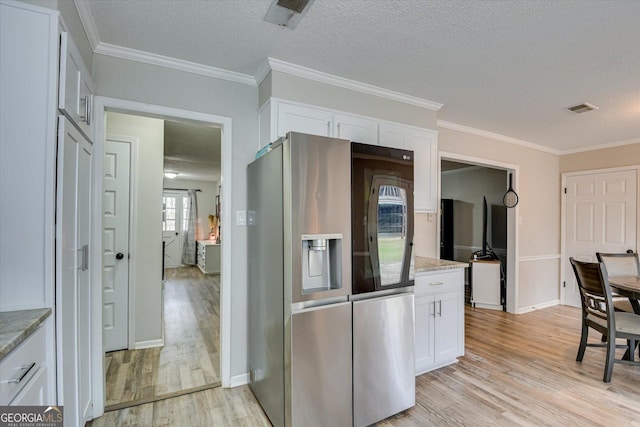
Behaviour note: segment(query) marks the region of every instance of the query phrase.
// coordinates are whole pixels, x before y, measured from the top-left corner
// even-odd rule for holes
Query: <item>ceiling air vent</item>
[[[588,103],[584,103],[570,107],[568,107],[568,110],[579,114],[598,109],[598,107]]]
[[[314,0],[273,0],[264,18],[265,21],[284,27],[291,29],[295,28]]]

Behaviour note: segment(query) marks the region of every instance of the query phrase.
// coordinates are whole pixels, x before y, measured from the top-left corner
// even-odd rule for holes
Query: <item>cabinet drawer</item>
[[[44,328],[41,326],[19,345],[8,354],[0,363],[0,405],[8,405],[13,399],[24,387],[36,373],[45,362],[45,351],[46,347],[45,332]]]
[[[424,274],[416,274],[415,279],[415,295],[436,293],[458,290],[458,288],[462,289],[464,282],[464,269],[456,269],[454,270],[447,270]]]

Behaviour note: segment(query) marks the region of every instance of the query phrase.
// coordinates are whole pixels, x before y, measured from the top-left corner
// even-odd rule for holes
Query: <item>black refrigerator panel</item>
[[[412,259],[414,219],[413,208],[413,151],[356,143],[352,143],[352,190],[351,194],[352,238],[352,293],[357,294],[413,285]]]

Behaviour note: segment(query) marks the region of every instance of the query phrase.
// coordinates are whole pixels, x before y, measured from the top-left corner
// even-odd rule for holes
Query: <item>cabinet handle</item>
[[[430,286],[437,286],[442,285],[445,283],[441,281],[439,282],[432,282],[431,281]]]
[[[434,299],[433,303],[433,307],[431,315],[435,318],[436,314],[436,302]]]
[[[91,95],[88,95],[84,98],[86,98],[86,106],[87,104],[86,111],[86,121],[87,125],[91,125],[92,105],[92,99]]]
[[[440,300],[438,300],[438,308],[439,306],[438,314],[441,318],[442,316],[442,301]]]
[[[91,100],[90,95],[86,95],[82,100],[84,103],[84,115],[85,116],[81,117],[81,120],[85,121],[87,125],[91,125],[91,118],[90,120],[91,112]]]
[[[81,252],[81,265],[77,268],[82,271],[87,271],[89,268],[89,247],[88,245],[84,245],[77,251]]]
[[[22,374],[15,378],[8,381],[8,383],[12,383],[19,384],[26,376],[36,365],[35,361],[29,365],[22,366],[20,369],[23,371]]]

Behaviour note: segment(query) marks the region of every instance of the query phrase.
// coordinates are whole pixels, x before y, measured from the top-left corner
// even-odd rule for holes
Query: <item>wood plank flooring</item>
[[[219,326],[219,275],[203,275],[196,266],[165,269],[164,296],[165,346],[139,350],[126,350],[107,353],[105,358],[106,366],[106,409],[119,408],[142,402],[147,402],[176,395],[194,389],[204,389],[220,385]]]
[[[587,348],[583,364],[575,363],[580,331],[579,309],[562,306],[557,306],[517,316],[497,311],[466,308],[466,355],[456,364],[417,377],[416,407],[381,422],[378,426],[391,427],[444,425],[451,426],[555,426],[578,425],[585,426],[640,425],[640,367],[616,364],[611,383],[603,383],[604,349]],[[215,389],[108,413],[93,422],[93,426],[132,425],[179,426],[270,425],[247,386],[230,389]],[[592,342],[600,338],[593,334]]]

